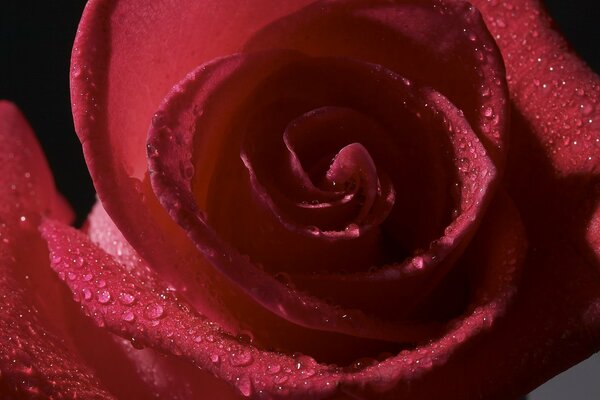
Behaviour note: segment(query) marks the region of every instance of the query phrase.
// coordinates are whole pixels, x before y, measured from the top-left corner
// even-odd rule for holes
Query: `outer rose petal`
[[[481,145],[457,110],[440,95],[404,82],[390,71],[346,59],[304,58],[290,52],[265,52],[222,58],[199,67],[172,90],[156,114],[157,118],[149,133],[149,163],[153,187],[162,204],[190,235],[198,248],[221,274],[244,290],[248,296],[279,317],[309,328],[402,343],[424,341],[429,327],[413,323],[384,324],[390,313],[379,320],[343,307],[341,302],[336,308],[287,287],[243,257],[234,246],[240,242],[227,243],[214,232],[223,233],[209,224],[214,214],[202,212],[194,197],[201,203],[205,196],[192,194],[192,187],[200,181],[199,191],[206,190],[202,177],[217,183],[216,202],[219,195],[224,198],[220,203],[221,224],[232,230],[243,232],[241,240],[251,242],[253,227],[265,225],[247,223],[234,208],[238,201],[247,208],[252,208],[252,200],[239,201],[249,193],[238,193],[234,190],[247,184],[236,143],[241,139],[227,132],[243,132],[243,128],[230,128],[231,121],[245,121],[243,113],[230,117],[229,110],[238,108],[238,102],[250,98],[252,104],[264,102],[270,103],[290,93],[298,98],[305,96],[310,104],[342,99],[357,107],[370,105],[372,113],[386,114],[383,109],[392,109],[388,114],[404,116],[401,120],[409,133],[420,128],[439,141],[439,135],[445,135],[455,148],[454,158],[468,157],[470,148],[479,155],[458,173],[461,193],[460,216],[446,230],[446,236],[438,242],[438,251],[431,258],[440,260],[463,240],[474,226],[487,202],[488,187],[496,174]],[[380,281],[388,281],[390,290],[380,296],[391,303],[409,303],[408,299],[418,297],[410,292],[401,301],[394,298],[394,290],[407,291],[413,287],[426,291],[425,283],[411,281],[402,287],[390,277],[398,276],[433,281],[448,272],[428,260],[422,268],[426,273],[410,271],[411,264],[403,271],[381,272],[379,282],[373,279],[374,293],[387,289]],[[327,253],[328,249],[318,252],[296,240],[278,242],[271,237],[267,237],[268,246],[288,248],[298,245],[318,256],[343,265],[342,260]],[[223,180],[210,162],[204,164],[203,155],[211,159],[218,153],[226,175]],[[182,173],[182,166],[191,159],[201,179]],[[285,84],[263,83],[275,71]],[[418,109],[421,116],[413,129],[409,122],[409,116]],[[365,100],[374,97],[371,91],[382,94],[387,104]],[[256,94],[255,85],[270,87],[269,95]],[[194,153],[191,145],[192,141],[207,143]],[[232,178],[235,164],[243,171],[240,177]],[[447,133],[441,120],[454,127],[455,132]],[[359,79],[363,84],[352,88],[352,79]],[[304,86],[308,95],[293,85]],[[197,119],[197,109],[202,110],[202,119]],[[233,194],[223,188],[229,186],[233,186]],[[320,99],[320,92],[326,92],[325,100]],[[229,146],[221,145],[222,141],[234,143]],[[402,306],[398,305],[395,310],[399,315]],[[383,95],[387,88],[394,94]],[[371,294],[364,292],[367,303]],[[248,96],[247,91],[255,92],[255,96]],[[241,317],[250,319],[255,313]],[[335,97],[340,90],[344,96]],[[381,308],[383,303],[372,302]],[[355,242],[354,247],[364,248]]]
[[[566,298],[579,298],[579,304],[563,311],[564,324],[561,329],[560,315],[551,315],[549,325],[555,325],[553,336],[547,329],[543,337],[560,338],[565,342],[564,348],[553,351],[543,350],[547,372],[533,378],[530,387],[588,356],[599,349],[600,247],[600,189],[600,111],[597,106],[600,99],[600,78],[570,50],[565,40],[552,28],[550,19],[537,0],[521,0],[496,1],[475,0],[499,46],[506,62],[509,86],[514,109],[512,127],[513,136],[508,170],[509,190],[523,214],[532,246],[538,248],[537,254],[532,255],[530,271],[536,286],[546,285],[549,291],[561,289],[562,296],[551,295],[544,307],[558,307],[553,303]],[[533,301],[541,302],[542,296],[535,300],[535,292],[524,293]],[[570,320],[583,320],[580,326],[572,326]],[[566,337],[574,337],[570,342]]]
[[[194,305],[229,328],[237,328],[235,320],[224,313],[212,313],[211,308],[218,308],[201,285],[224,285],[202,269],[209,268],[180,228],[171,220],[155,198],[147,178],[145,144],[147,131],[154,112],[169,88],[189,71],[206,60],[237,51],[248,37],[262,26],[307,4],[310,0],[295,0],[275,2],[205,1],[161,1],[152,3],[144,1],[92,0],[87,4],[73,49],[71,78],[71,93],[76,130],[82,142],[86,159],[100,199],[125,236],[146,260],[182,289],[191,289],[186,293]],[[187,264],[199,267],[200,272],[191,272]]]
[[[90,1],[81,23],[73,54],[72,77],[72,96],[76,127],[84,146],[86,157],[100,197],[109,213],[131,243],[151,265],[161,271],[166,278],[182,290],[194,305],[228,329],[241,329],[236,319],[203,289],[202,285],[217,286],[222,293],[231,290],[231,285],[215,274],[182,233],[168,218],[151,191],[143,163],[142,137],[152,117],[151,112],[170,86],[194,66],[214,56],[228,54],[240,49],[244,41],[263,26],[282,16],[289,14],[309,2],[269,2],[200,4],[192,2],[174,6],[166,0],[150,7],[146,2]],[[482,60],[491,59],[490,66],[482,71],[487,80],[496,80],[499,90],[492,89],[493,105],[497,115],[504,115],[505,104],[500,101],[504,92],[503,81],[496,78],[503,68],[492,54],[479,53]],[[441,11],[464,12],[464,22],[469,29],[474,20],[483,39],[482,47],[491,51],[494,47],[473,9],[459,1],[455,11],[451,6]],[[485,115],[483,104],[477,118],[493,137],[491,147],[502,147],[503,117],[497,127],[489,127],[497,121]],[[455,29],[453,39],[463,44],[470,60],[478,50],[468,40],[465,29]],[[224,29],[221,19],[230,23],[236,29]],[[177,10],[186,8],[185,18],[177,17]],[[416,1],[417,5],[432,6],[431,1]],[[503,159],[503,153],[495,151],[498,160]],[[158,251],[168,247],[170,252]]]
[[[597,248],[588,244],[598,242],[597,191],[591,191],[591,183],[597,182],[597,176],[588,173],[597,166],[587,163],[596,159],[597,150],[592,146],[585,146],[585,151],[573,152],[564,149],[596,141],[591,129],[597,118],[580,132],[585,141],[573,140],[572,134],[581,113],[591,112],[589,107],[565,95],[565,104],[545,97],[527,97],[526,93],[536,93],[545,87],[537,76],[549,76],[536,70],[542,63],[532,56],[538,49],[542,55],[554,57],[563,68],[565,87],[582,94],[593,103],[597,98],[598,82],[582,64],[564,52],[564,46],[554,33],[549,32],[546,17],[541,17],[536,2],[491,1],[479,1],[491,29],[500,35],[500,45],[505,52],[514,102],[522,111],[525,121],[517,113],[513,132],[518,132],[511,167],[511,190],[533,236],[532,245],[536,249],[528,261],[531,266],[522,289],[523,294],[516,310],[497,330],[455,360],[452,368],[433,373],[442,384],[437,386],[409,381],[402,390],[416,398],[430,398],[444,388],[460,398],[476,397],[499,398],[521,394],[563,368],[581,359],[599,348],[600,312]],[[102,42],[102,28],[92,35],[86,28],[97,22],[107,26],[112,6],[95,17],[88,11],[77,43],[97,43],[94,56],[94,46],[84,47],[80,56],[75,49],[73,80],[73,97],[87,96],[87,105],[74,105],[79,129],[83,142],[97,140],[86,130],[95,126],[106,131],[105,109],[100,113],[94,111],[94,88],[83,83],[87,77],[101,86],[107,82],[108,61],[99,62],[88,69],[90,59],[107,57]],[[132,190],[126,187],[129,183],[122,165],[113,166],[103,178],[99,166],[93,166],[99,187],[106,189],[109,197],[111,179],[128,194],[110,207],[114,215],[124,218],[119,224],[132,232],[136,229],[134,222],[157,243],[162,242],[151,231],[153,220],[134,214],[128,217],[125,212],[128,201],[137,209],[144,206]],[[127,118],[133,118],[122,125],[143,127],[147,120],[133,121],[134,116],[143,115],[150,116],[152,105],[134,100],[132,104],[147,105],[144,112],[132,112],[129,107],[117,107],[125,95],[144,97],[142,90],[123,90],[123,85],[135,80],[125,73],[122,80],[110,73],[113,87],[121,86],[109,113],[122,115],[112,126],[114,134],[124,132],[118,125]],[[145,56],[143,68],[125,70],[133,73],[153,70],[151,57],[162,52],[146,51],[146,47],[122,46],[121,50]],[[546,105],[559,106],[561,110],[568,109],[569,128],[561,127],[558,120],[544,121],[544,117],[557,114],[548,112]],[[125,41],[123,32],[131,27],[139,33],[143,28],[133,22],[114,26],[117,32],[111,45],[117,49]],[[96,152],[104,161],[112,158],[110,144],[100,144],[101,148],[92,151],[87,143],[88,153]],[[158,43],[155,27],[164,28],[161,24],[149,23],[147,30],[138,37],[151,38],[150,43]],[[464,371],[482,384],[478,386],[452,375]],[[553,85],[553,77],[562,86],[560,68],[554,68],[546,86]],[[555,171],[583,173],[560,181]],[[522,35],[533,47],[521,46],[514,38]],[[98,10],[101,1],[91,3],[88,10]],[[529,182],[536,182],[539,193],[534,193]],[[566,298],[562,303],[551,300],[557,295]],[[164,73],[165,82],[176,80],[168,73]],[[174,18],[185,32],[188,25]],[[151,98],[157,99],[161,96],[151,90]],[[104,103],[107,93],[101,93],[99,99]],[[579,199],[586,200],[585,207],[579,207]],[[180,49],[167,40],[165,46]],[[570,239],[563,239],[565,227]],[[360,387],[362,382],[348,381]],[[384,372],[395,372],[393,366]],[[146,12],[151,17],[160,13]],[[516,58],[507,57],[514,51]],[[554,88],[560,95],[562,89]],[[389,398],[398,394],[390,392]]]
[[[566,227],[574,237],[581,238],[582,232],[585,237],[578,245],[582,253],[588,253],[593,263],[600,264],[600,206],[600,104],[600,79],[570,48],[560,34],[551,28],[551,21],[537,0],[497,2],[477,0],[473,2],[482,9],[488,26],[496,38],[507,64],[508,80],[514,105],[532,132],[526,138],[518,137],[515,145],[513,183],[524,188],[528,182],[538,181],[541,186],[563,186],[558,202],[564,205],[558,209],[565,219]],[[521,174],[521,167],[530,163],[532,153],[537,155],[538,169],[527,168],[528,174]],[[575,206],[565,208],[564,201]],[[521,41],[513,40],[515,34],[520,37]],[[523,197],[529,197],[531,192],[526,191]]]
[[[54,269],[62,276],[72,276],[65,281],[81,303],[85,312],[114,333],[133,340],[137,345],[144,345],[188,359],[237,387],[241,394],[258,398],[326,398],[334,394],[349,393],[360,398],[366,395],[377,398],[407,396],[418,399],[439,399],[439,393],[451,393],[445,398],[454,399],[479,398],[477,393],[472,391],[473,381],[448,378],[461,373],[466,358],[475,357],[466,367],[473,369],[477,382],[485,382],[486,375],[476,373],[485,356],[477,346],[471,346],[469,338],[477,334],[485,341],[491,334],[489,328],[500,322],[493,320],[497,309],[503,310],[514,285],[514,270],[523,247],[520,229],[511,216],[515,212],[505,198],[500,201],[492,206],[488,224],[480,241],[494,243],[498,238],[489,234],[488,230],[500,225],[504,226],[501,246],[479,255],[491,258],[494,269],[481,271],[490,277],[485,279],[488,292],[481,293],[483,301],[490,294],[492,301],[470,311],[453,325],[445,337],[411,351],[405,351],[382,362],[362,361],[348,368],[318,364],[310,357],[298,355],[291,356],[260,350],[250,343],[231,336],[193,310],[148,269],[138,264],[125,267],[116,263],[114,259],[90,243],[80,232],[56,222],[45,221],[41,228],[51,250]],[[100,287],[89,280],[88,276],[105,283]],[[84,255],[84,263],[79,262],[78,250]],[[513,251],[516,258],[503,259]],[[493,348],[500,353],[507,349]],[[521,355],[515,350],[514,357]]]
[[[131,337],[121,341],[127,355],[133,362],[141,378],[151,389],[153,393],[158,393],[171,399],[179,399],[202,398],[206,396],[221,399],[236,398],[240,397],[222,382],[188,362],[174,355],[161,353],[150,347],[142,349],[140,345],[134,340],[130,343]],[[137,282],[149,288],[156,284],[153,273],[126,240],[102,207],[99,201],[94,207],[88,218],[86,230],[91,241],[114,258],[126,271],[134,276]],[[196,329],[192,328],[190,335],[197,333]]]
[[[0,223],[0,396],[14,398],[70,398],[78,396],[96,399],[113,399],[112,395],[101,386],[92,372],[75,352],[66,345],[57,328],[60,323],[61,313],[43,307],[39,297],[53,293],[54,286],[52,281],[39,283],[47,262],[47,255],[43,248],[38,246],[39,240],[35,227],[41,214],[51,214],[70,221],[72,214],[62,201],[58,202],[51,175],[41,151],[29,126],[15,106],[0,100]]]
[[[57,222],[46,220],[42,226],[42,232],[49,245],[54,261],[52,267],[62,276],[72,273],[75,279],[64,279],[82,305],[85,312],[94,317],[97,323],[126,338],[132,338],[136,343],[183,357],[234,385],[244,396],[259,395],[305,396],[312,394],[314,398],[322,398],[331,393],[337,386],[330,384],[338,378],[333,367],[318,365],[308,357],[297,358],[270,352],[263,352],[229,335],[216,325],[194,311],[170,288],[151,271],[137,266],[128,271],[113,258],[94,245],[81,233]],[[81,266],[73,254],[73,249],[85,249],[84,262]],[[86,277],[90,275],[106,283],[98,289]],[[284,383],[298,383],[294,387],[278,390],[277,385]],[[302,380],[308,380],[310,384],[301,385]]]

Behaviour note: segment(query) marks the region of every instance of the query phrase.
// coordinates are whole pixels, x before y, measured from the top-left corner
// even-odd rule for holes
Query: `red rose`
[[[146,398],[157,394],[167,398],[318,398],[504,399],[518,397],[598,349],[600,328],[600,219],[598,175],[599,142],[596,114],[599,79],[569,51],[535,1],[474,1],[483,14],[467,2],[444,0],[218,1],[155,2],[92,0],[86,8],[74,46],[71,75],[73,114],[99,199],[82,232],[69,227],[70,211],[55,191],[47,167],[26,123],[10,103],[0,103],[1,187],[0,217],[1,319],[0,393],[15,397]]]

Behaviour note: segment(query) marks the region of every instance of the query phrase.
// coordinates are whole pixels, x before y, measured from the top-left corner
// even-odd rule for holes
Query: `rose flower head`
[[[600,155],[599,78],[565,45],[537,0],[311,0],[195,1],[89,0],[73,46],[70,75],[73,118],[99,199],[81,229],[71,227],[72,211],[55,189],[50,171],[27,123],[12,103],[0,102],[0,269],[0,346],[0,393],[8,398],[323,399],[517,399],[556,374],[597,351],[600,345]]]

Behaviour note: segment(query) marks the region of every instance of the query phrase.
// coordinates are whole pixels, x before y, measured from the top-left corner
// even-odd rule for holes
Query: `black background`
[[[78,22],[85,4],[84,0],[42,0],[34,2],[6,0],[0,0],[0,97],[14,102],[20,107],[35,131],[46,153],[60,191],[66,196],[77,212],[80,222],[94,201],[94,191],[83,160],[79,143],[74,132],[70,108],[68,80],[70,53]],[[547,0],[546,4],[559,26],[575,48],[595,70],[600,72],[600,27],[597,0]]]

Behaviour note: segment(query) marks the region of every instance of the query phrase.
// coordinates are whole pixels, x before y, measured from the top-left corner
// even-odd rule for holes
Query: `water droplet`
[[[584,102],[580,104],[580,106],[581,114],[585,116],[590,115],[594,110],[594,106],[591,104],[587,102]]]
[[[123,312],[122,317],[123,320],[129,322],[130,322],[134,321],[135,317],[134,313],[129,310]]]
[[[202,337],[199,335],[195,337],[194,338],[193,340],[197,343],[203,342],[202,341]]]
[[[166,117],[164,113],[159,111],[154,114],[152,118],[152,124],[154,128],[158,128],[159,129],[164,127],[167,123]]]
[[[106,290],[102,290],[98,292],[97,297],[99,303],[104,304],[108,303],[110,301],[111,297],[110,292]]]
[[[101,279],[96,282],[97,287],[102,288],[106,286],[106,282],[103,280]]]
[[[293,281],[289,273],[283,272],[278,272],[274,274],[275,279],[284,285],[288,287],[293,286]]]
[[[360,229],[358,225],[353,223],[351,224],[350,224],[345,228],[345,232],[347,233],[349,237],[359,237],[360,235]]]
[[[220,357],[219,355],[215,353],[210,356],[211,361],[216,364],[220,362]]]
[[[250,351],[244,349],[237,353],[232,353],[230,358],[229,360],[231,365],[234,366],[245,366],[250,365],[253,361],[253,357]]]
[[[484,116],[488,117],[489,118],[493,117],[493,110],[492,108],[488,106],[487,108],[486,106],[483,112]]]
[[[318,227],[314,226],[309,226],[305,228],[309,234],[317,236],[321,234],[321,230]]]
[[[235,384],[238,389],[243,396],[248,397],[252,395],[252,384],[250,380],[247,376],[242,376],[244,377],[237,378]]]
[[[490,91],[489,87],[485,86],[482,86],[481,91],[481,95],[484,97],[489,97],[491,95],[491,91]]]
[[[93,275],[89,273],[83,276],[83,280],[86,281],[91,281],[93,277]]]
[[[267,373],[273,375],[279,373],[281,370],[281,366],[278,364],[271,364],[267,366]]]
[[[415,256],[412,261],[414,266],[418,269],[422,269],[424,266],[424,261],[423,257],[419,256]]]
[[[182,177],[187,180],[191,179],[194,175],[195,169],[192,163],[188,161],[186,161],[180,163],[180,172]]]
[[[87,288],[83,288],[82,290],[83,298],[86,300],[90,300],[92,298],[92,294],[91,290]]]
[[[156,303],[152,303],[148,305],[147,305],[145,309],[145,314],[146,318],[153,320],[154,320],[158,319],[162,317],[164,313],[164,309],[163,308],[160,304]]]
[[[452,339],[453,338],[455,342],[460,343],[462,343],[465,339],[466,338],[464,333],[462,332],[457,332],[456,334],[452,335]]]
[[[158,150],[153,144],[149,143],[148,143],[146,147],[147,155],[150,158],[156,158],[159,156],[159,152]]]
[[[144,348],[144,347],[139,341],[132,337],[130,340],[131,343],[134,348],[140,350]]]
[[[242,330],[238,333],[237,337],[238,341],[242,343],[252,343],[254,340],[254,336],[252,333],[252,332],[246,330]]]
[[[131,305],[135,300],[135,296],[129,293],[125,292],[121,292],[119,295],[119,299],[122,304],[127,305]]]

